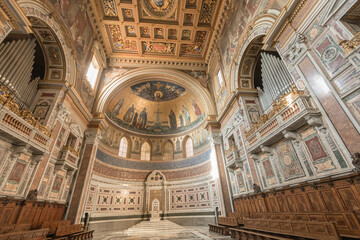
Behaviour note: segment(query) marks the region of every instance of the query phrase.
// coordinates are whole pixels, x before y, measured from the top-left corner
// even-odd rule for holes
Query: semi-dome
[[[106,117],[118,126],[127,130],[145,134],[158,135],[176,134],[187,131],[199,125],[205,118],[204,109],[196,95],[191,90],[170,81],[152,79],[144,81],[138,82],[117,91],[113,95],[106,110]]]

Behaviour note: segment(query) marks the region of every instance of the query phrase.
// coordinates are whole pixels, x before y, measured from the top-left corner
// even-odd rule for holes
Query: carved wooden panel
[[[358,210],[360,209],[360,205],[357,199],[356,199],[352,190],[350,187],[346,187],[348,188],[341,188],[337,189],[337,190],[341,197],[346,208],[350,211],[354,210]]]
[[[336,200],[337,198],[334,193],[330,190],[325,190],[327,191],[321,191],[321,194],[323,198],[324,202],[326,206],[329,211],[335,211],[333,212],[340,211],[341,211],[341,209],[339,205]]]

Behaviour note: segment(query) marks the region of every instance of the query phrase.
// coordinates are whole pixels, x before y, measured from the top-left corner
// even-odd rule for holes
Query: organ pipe
[[[268,53],[262,52],[261,55],[261,70],[262,80],[264,91],[259,91],[259,99],[265,112],[268,112],[271,108],[272,102],[280,96],[289,92],[293,84],[293,80],[286,67],[280,58]]]
[[[34,64],[35,52],[36,43],[34,37],[33,39],[11,40],[13,41],[4,42],[0,44],[0,84],[5,86],[14,93],[16,100],[20,106],[24,106],[24,105],[28,108],[35,97],[38,88],[39,78],[31,79]]]

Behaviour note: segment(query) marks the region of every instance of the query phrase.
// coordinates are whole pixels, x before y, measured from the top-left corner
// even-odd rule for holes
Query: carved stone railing
[[[22,142],[28,144],[41,152],[44,152],[48,149],[50,142],[51,131],[44,126],[40,123],[33,117],[32,113],[27,110],[21,110],[12,97],[5,88],[0,88],[0,132],[2,132],[11,135],[18,142]]]
[[[226,155],[226,167],[233,169],[240,168],[241,168],[243,164],[244,158],[241,157],[241,150],[234,150],[232,151]]]
[[[303,92],[294,89],[288,94],[281,97],[278,101],[274,103],[273,108],[268,114],[261,115],[260,121],[251,128],[246,134],[246,143],[248,146],[249,153],[254,153],[260,151],[260,145],[269,145],[274,143],[283,137],[282,131],[287,130],[294,130],[302,126],[307,123],[306,116],[319,115],[319,111],[312,106],[308,96],[305,96]]]
[[[79,152],[77,151],[69,145],[67,145],[62,149],[60,157],[57,162],[56,165],[59,166],[63,166],[65,169],[76,170],[77,168],[79,157]]]

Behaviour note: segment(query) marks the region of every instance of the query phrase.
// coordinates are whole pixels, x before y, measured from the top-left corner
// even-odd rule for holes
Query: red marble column
[[[318,71],[314,65],[309,58],[310,57],[305,57],[299,65],[300,69],[305,77],[320,103],[345,144],[351,154],[353,154],[356,152],[360,152],[360,137],[359,133],[344,111],[343,109],[325,82],[326,81]]]
[[[89,129],[85,134],[85,144],[80,166],[78,170],[78,173],[75,185],[73,188],[73,193],[72,197],[70,201],[69,208],[67,216],[67,219],[72,220],[73,223],[80,223],[82,211],[84,207],[86,196],[90,182],[94,163],[95,161],[98,144],[98,141],[100,137],[100,129]]]

